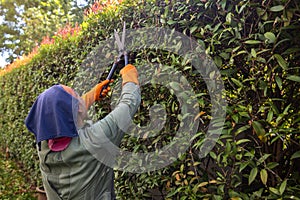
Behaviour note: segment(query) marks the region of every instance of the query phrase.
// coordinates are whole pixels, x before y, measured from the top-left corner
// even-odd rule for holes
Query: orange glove
[[[114,81],[112,80],[105,80],[98,84],[88,92],[81,96],[84,101],[87,109],[89,109],[89,108],[94,102],[99,100],[105,97],[110,90],[110,87],[108,87],[102,91],[101,96],[100,98],[100,93],[103,87],[109,83]]]
[[[121,75],[123,80],[122,85],[123,86],[128,82],[132,82],[138,85],[139,85],[138,77],[138,73],[136,69],[133,65],[129,64],[125,66],[120,72]]]

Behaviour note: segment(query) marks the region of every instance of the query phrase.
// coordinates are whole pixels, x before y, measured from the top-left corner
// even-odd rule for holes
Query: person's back
[[[41,145],[41,151],[39,151],[39,156],[41,160],[41,166],[40,166],[44,180],[46,191],[54,190],[56,193],[48,193],[48,199],[57,199],[57,193],[61,199],[114,199],[113,180],[113,170],[109,167],[103,164],[89,153],[80,141],[80,137],[74,137],[66,150],[59,152],[53,152],[49,149],[46,141],[43,141]]]

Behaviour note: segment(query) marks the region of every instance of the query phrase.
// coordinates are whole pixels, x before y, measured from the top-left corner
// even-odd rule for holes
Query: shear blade
[[[114,31],[114,35],[119,49],[119,53],[123,53],[121,54],[125,53],[123,51],[125,50],[124,46],[125,48],[125,39],[126,25],[124,21],[122,36],[122,42],[120,39],[119,35],[115,29]]]

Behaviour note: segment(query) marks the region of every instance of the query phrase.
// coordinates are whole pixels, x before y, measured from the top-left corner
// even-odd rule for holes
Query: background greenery
[[[17,0],[0,0],[0,34],[1,38],[0,49],[0,54],[8,54],[7,61],[9,63],[13,62],[15,58],[28,54],[37,44],[40,44],[44,37],[55,35],[58,30],[67,23],[81,23],[83,19],[83,10],[96,1],[92,0],[81,0],[79,5],[76,0],[70,0],[66,1],[62,0],[33,0],[29,1]]]
[[[34,193],[34,188],[35,188],[34,184],[30,184],[31,178],[26,174],[22,168],[22,166],[17,164],[16,162],[9,159],[5,157],[5,155],[1,153],[0,158],[0,170],[1,174],[0,179],[0,185],[1,190],[0,191],[0,195],[1,199],[5,200],[14,199],[36,199],[36,195]]]
[[[24,120],[37,95],[56,82],[73,86],[77,71],[88,54],[102,41],[111,37],[114,28],[122,29],[122,21],[126,21],[128,28],[136,29],[144,27],[164,27],[178,31],[197,41],[213,59],[221,72],[226,91],[227,108],[226,122],[221,136],[213,150],[204,158],[199,158],[200,147],[205,135],[210,117],[210,99],[205,83],[190,64],[180,57],[168,52],[149,48],[141,49],[132,56],[132,62],[138,67],[146,63],[154,63],[171,66],[182,71],[197,94],[200,112],[196,119],[201,121],[200,126],[189,150],[170,166],[154,172],[135,174],[120,171],[116,172],[116,187],[119,199],[160,199],[300,199],[300,168],[299,164],[300,152],[300,114],[299,109],[300,81],[299,70],[300,42],[299,38],[300,24],[300,3],[296,0],[245,0],[241,1],[229,0],[158,1],[150,0],[146,1],[136,0],[134,1],[124,1],[119,5],[109,5],[99,12],[90,12],[84,19],[77,34],[58,35],[52,38],[54,42],[42,45],[30,62],[0,76],[0,128],[1,132],[0,139],[1,148],[6,149],[13,158],[23,163],[31,178],[37,185],[41,184],[39,176],[38,163],[33,135],[25,129]],[[121,148],[136,152],[147,152],[170,142],[181,121],[178,116],[180,112],[178,100],[166,89],[149,84],[142,88],[142,103],[135,119],[136,123],[143,125],[149,123],[149,107],[158,102],[165,106],[168,120],[162,132],[151,140],[126,136],[122,143]],[[96,110],[100,111],[94,119],[103,117],[109,110],[109,101],[95,106]],[[88,74],[96,80],[95,72]]]

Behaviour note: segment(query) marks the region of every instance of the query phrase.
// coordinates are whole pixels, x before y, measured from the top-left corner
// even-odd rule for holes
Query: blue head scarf
[[[25,121],[26,126],[31,132],[35,134],[36,138],[36,142],[38,143],[44,140],[52,139],[62,137],[74,137],[78,136],[76,125],[77,116],[78,110],[78,105],[79,101],[74,97],[64,90],[64,88],[60,85],[54,85],[40,94],[34,103]]]

